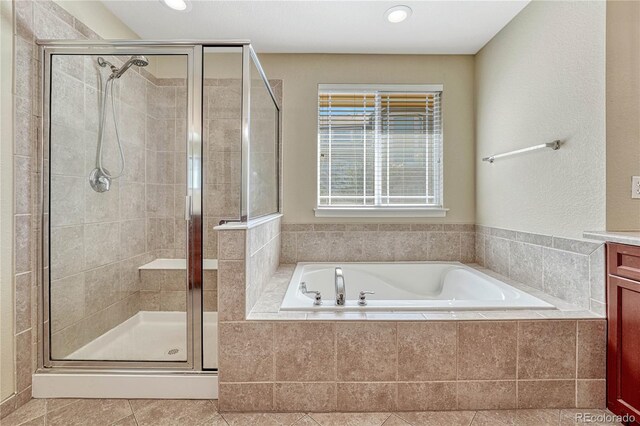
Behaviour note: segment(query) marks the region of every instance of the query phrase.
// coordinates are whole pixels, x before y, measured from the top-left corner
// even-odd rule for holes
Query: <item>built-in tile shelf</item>
[[[640,246],[640,231],[586,231],[583,235],[584,238],[594,240],[607,242],[611,242],[630,245]]]
[[[156,259],[152,261],[143,265],[138,268],[140,270],[186,270],[186,259]],[[203,259],[203,270],[218,270],[218,263],[217,259]]]

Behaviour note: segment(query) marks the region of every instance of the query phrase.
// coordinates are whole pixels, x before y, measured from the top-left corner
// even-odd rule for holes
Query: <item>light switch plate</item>
[[[640,199],[640,176],[633,176],[632,179],[632,184],[631,197],[635,199]]]

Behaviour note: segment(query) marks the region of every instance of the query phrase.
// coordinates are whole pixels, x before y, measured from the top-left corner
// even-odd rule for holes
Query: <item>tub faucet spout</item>
[[[343,306],[345,303],[345,282],[342,269],[341,267],[335,267],[335,283],[336,301],[336,305]]]

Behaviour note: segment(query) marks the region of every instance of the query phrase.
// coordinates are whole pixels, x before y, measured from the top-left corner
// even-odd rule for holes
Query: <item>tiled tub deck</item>
[[[514,409],[535,408],[602,408],[605,402],[605,320],[597,315],[513,282],[487,270],[482,270],[556,305],[557,311],[498,311],[443,313],[319,313],[277,312],[295,265],[281,265],[246,318],[220,322],[220,411],[394,411]]]

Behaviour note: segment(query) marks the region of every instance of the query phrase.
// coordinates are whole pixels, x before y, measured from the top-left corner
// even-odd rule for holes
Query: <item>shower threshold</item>
[[[218,377],[216,373],[182,374],[173,372],[165,374],[147,374],[118,372],[84,373],[58,372],[54,371],[38,372],[33,375],[33,397],[38,398],[138,398],[181,399],[216,399],[218,395]],[[184,312],[154,311],[142,311],[100,336],[65,358],[70,360],[177,361],[184,360],[186,355],[186,316]],[[204,312],[203,333],[203,364],[205,368],[217,368],[217,312]]]
[[[166,361],[185,361],[187,353],[186,349],[187,337],[186,316],[185,312],[175,311],[140,311],[135,315],[90,342],[69,355],[64,359],[73,360]],[[203,335],[203,365],[207,368],[217,368],[217,312],[204,312]]]

